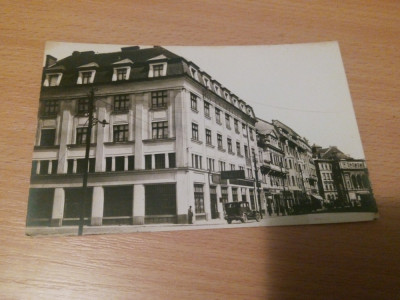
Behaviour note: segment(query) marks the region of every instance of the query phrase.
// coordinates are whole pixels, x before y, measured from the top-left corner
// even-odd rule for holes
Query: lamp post
[[[80,214],[78,234],[80,237],[83,233],[84,220],[85,210],[85,205],[88,195],[88,188],[87,186],[88,180],[89,158],[92,127],[99,123],[103,125],[103,128],[106,124],[110,124],[106,120],[100,121],[96,118],[93,117],[94,105],[94,100],[95,96],[94,95],[95,89],[92,87],[88,95],[88,122],[86,138],[85,160],[84,161],[83,184],[82,188],[83,192],[83,197],[81,198],[80,209]]]

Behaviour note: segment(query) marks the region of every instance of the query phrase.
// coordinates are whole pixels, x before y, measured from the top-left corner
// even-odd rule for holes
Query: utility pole
[[[257,197],[256,201],[258,201],[258,205],[259,211],[261,218],[263,218],[261,206],[261,201],[260,188],[258,187],[259,181],[258,175],[258,171],[256,163],[256,158],[255,153],[254,151],[253,158],[254,167],[255,175],[255,191],[257,195]]]
[[[100,122],[103,126],[103,127],[107,124],[106,120],[100,121],[96,118],[93,117],[94,107],[94,100],[95,96],[94,95],[95,89],[92,87],[88,95],[88,122],[86,138],[86,144],[84,165],[83,180],[83,184],[82,188],[83,192],[83,197],[81,198],[79,226],[78,233],[80,237],[83,233],[84,220],[85,210],[85,204],[87,200],[88,196],[88,189],[87,185],[88,181],[89,161],[89,157],[91,142],[91,135],[93,126]]]

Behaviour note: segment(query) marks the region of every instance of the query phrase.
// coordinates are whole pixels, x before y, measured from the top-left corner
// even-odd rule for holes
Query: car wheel
[[[247,215],[245,214],[244,213],[241,219],[242,224],[243,223],[247,222]]]
[[[258,213],[257,212],[255,218],[258,223],[260,220],[260,214]]]

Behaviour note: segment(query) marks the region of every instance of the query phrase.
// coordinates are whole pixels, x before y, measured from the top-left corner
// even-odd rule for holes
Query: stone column
[[[63,174],[67,173],[67,145],[71,142],[72,126],[71,110],[72,108],[70,103],[64,102],[61,107],[62,111],[61,127],[60,144],[58,157],[58,161],[57,174]]]
[[[228,202],[233,202],[232,186],[228,185],[227,189],[228,195]]]
[[[206,216],[206,221],[211,220],[211,207],[210,192],[210,188],[208,180],[209,173],[205,173],[205,178],[204,191],[204,204]]]
[[[52,217],[51,222],[51,226],[57,227],[62,226],[63,215],[64,211],[65,197],[65,192],[63,188],[55,188],[54,195],[53,204]]]
[[[219,183],[216,187],[217,197],[217,204],[218,208],[219,216],[220,219],[224,219],[224,211],[223,202],[222,204],[220,200],[222,196],[221,187],[221,186]]]
[[[134,95],[135,105],[135,114],[134,123],[135,121],[134,130],[135,142],[134,146],[135,156],[135,169],[144,169],[145,167],[144,161],[143,144],[142,139],[143,141],[143,127],[145,123],[143,117],[145,113],[143,110],[143,102],[144,94],[138,94]]]
[[[188,173],[186,172],[181,171],[176,174],[176,194],[177,216],[177,223],[180,224],[187,224],[188,222],[188,214],[187,216],[189,205],[191,205],[193,213],[195,212],[194,206],[193,204],[189,204],[189,186]]]
[[[141,225],[145,223],[145,186],[142,184],[135,184],[133,188],[133,225]]]
[[[175,104],[174,119],[175,123],[176,149],[176,167],[188,167],[188,131],[187,127],[188,127],[187,121],[186,110],[187,110],[186,106],[185,99],[184,100],[186,94],[184,90],[174,92],[175,98],[174,100]]]
[[[104,188],[101,186],[96,186],[94,188],[93,186],[92,204],[91,226],[101,226],[102,224],[104,205]]]

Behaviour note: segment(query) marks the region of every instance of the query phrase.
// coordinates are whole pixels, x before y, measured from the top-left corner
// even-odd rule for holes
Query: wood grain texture
[[[309,298],[330,299],[399,299],[400,193],[399,95],[400,69],[400,2],[396,1],[204,1],[2,1],[0,13],[0,142],[0,299],[11,299],[264,299]],[[105,236],[32,238],[24,236],[28,188],[45,40],[95,43],[180,45],[241,45],[297,43],[335,40],[339,41],[371,177],[381,217],[378,221],[369,223],[268,228],[259,228],[109,235]]]

